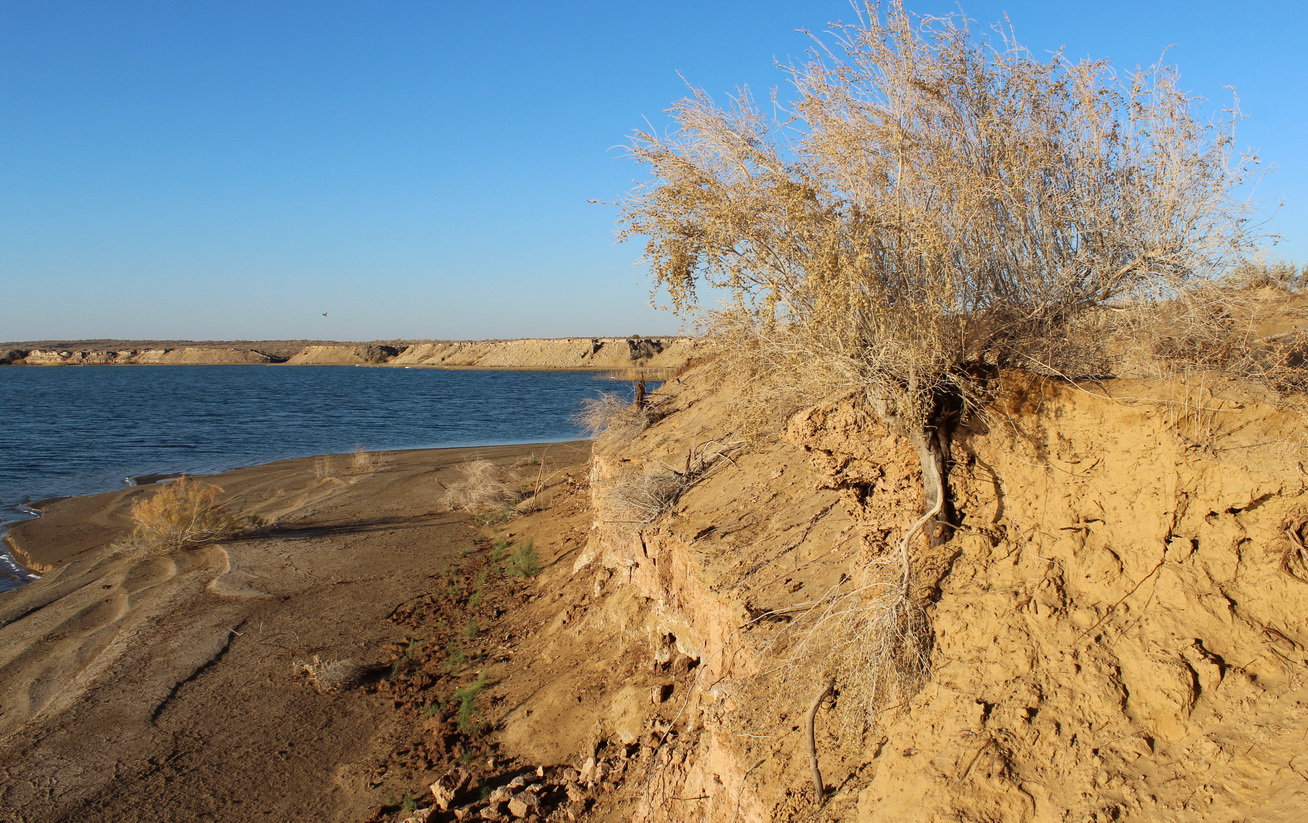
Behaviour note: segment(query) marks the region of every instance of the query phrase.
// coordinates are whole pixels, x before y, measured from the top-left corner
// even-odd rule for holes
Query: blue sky
[[[682,77],[719,97],[744,84],[761,93],[785,80],[773,63],[801,59],[809,41],[796,32],[854,16],[844,0],[721,2],[466,2],[238,0],[180,2],[0,0],[0,340],[102,338],[259,339],[476,338],[674,333],[678,318],[650,308],[637,244],[614,244],[614,208],[587,201],[615,201],[642,175],[619,148],[646,120],[662,126],[664,108],[685,93]],[[1123,68],[1154,62],[1167,46],[1188,90],[1221,104],[1235,85],[1247,116],[1239,140],[1276,166],[1255,193],[1284,239],[1269,255],[1308,263],[1308,61],[1304,47],[1308,8],[1293,2],[1124,2],[1076,3],[988,0],[963,4],[966,15],[988,25],[1007,11],[1020,41],[1038,53],[1066,46],[1068,56],[1106,58]],[[949,13],[953,2],[907,2],[919,13]]]

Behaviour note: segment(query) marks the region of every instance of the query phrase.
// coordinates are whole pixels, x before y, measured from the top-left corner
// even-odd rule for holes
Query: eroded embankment
[[[730,374],[712,365],[665,386],[654,424],[630,442],[600,441],[591,471],[596,520],[570,575],[586,594],[534,637],[535,652],[556,676],[503,717],[507,743],[538,762],[579,761],[592,753],[627,775],[596,808],[595,819],[840,820],[1296,820],[1308,797],[1308,759],[1300,748],[1308,727],[1308,621],[1299,605],[1305,594],[1303,421],[1258,389],[1226,383],[1203,389],[1168,382],[1116,382],[1088,389],[1012,378],[982,424],[958,435],[951,479],[964,525],[937,550],[914,549],[912,609],[886,622],[882,565],[922,505],[914,450],[850,399],[834,399],[792,415],[783,438],[750,445],[736,438]],[[887,666],[885,633],[911,629],[914,616],[925,618],[929,669],[919,682],[904,665]],[[830,798],[817,813],[802,729],[806,710],[832,675],[838,692],[817,715],[817,751]],[[648,492],[680,474],[684,491],[652,502]],[[548,716],[564,731],[549,735]]]

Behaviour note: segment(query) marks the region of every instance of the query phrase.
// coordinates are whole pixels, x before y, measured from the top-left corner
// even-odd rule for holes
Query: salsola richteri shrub
[[[233,516],[217,501],[222,489],[212,484],[183,476],[161,485],[150,495],[136,501],[131,508],[131,516],[135,526],[130,542],[136,546],[171,550],[201,545],[229,538],[257,527],[261,523],[255,518]]]

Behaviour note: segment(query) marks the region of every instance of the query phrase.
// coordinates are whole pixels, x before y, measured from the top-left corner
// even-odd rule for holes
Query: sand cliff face
[[[691,357],[697,341],[684,338],[577,338],[482,341],[401,342],[384,344],[309,344],[295,348],[289,356],[267,353],[259,348],[202,345],[169,347],[112,349],[94,348],[10,348],[0,355],[0,365],[215,365],[220,364],[377,365],[420,367],[540,370],[620,370],[635,367],[655,369],[674,369]],[[287,347],[279,344],[265,348],[281,351]]]
[[[652,368],[675,368],[690,357],[695,345],[695,340],[680,338],[561,338],[496,341],[461,341],[412,344],[391,361],[391,365],[520,369],[577,369],[618,370],[636,365]]]
[[[1303,419],[1255,386],[1118,381],[1091,389],[1013,379],[984,422],[959,435],[951,481],[965,521],[953,539],[937,550],[916,549],[912,586],[928,630],[929,671],[920,683],[878,679],[877,633],[865,616],[878,602],[875,584],[843,599],[832,597],[883,559],[922,508],[914,450],[850,398],[816,405],[792,416],[782,439],[748,446],[733,435],[730,376],[710,365],[665,386],[656,422],[631,443],[601,440],[592,465],[595,523],[572,574],[594,581],[585,602],[536,638],[560,677],[505,719],[505,739],[526,756],[561,758],[569,745],[585,752],[660,744],[599,819],[808,820],[816,808],[800,726],[828,676],[837,677],[837,694],[817,714],[817,748],[825,783],[836,788],[817,820],[1297,820],[1308,798],[1308,771],[1300,743],[1308,731],[1308,618],[1300,605],[1308,591]],[[707,471],[657,520],[633,515],[632,480],[686,471],[708,463]],[[579,708],[571,697],[609,677],[604,698]],[[568,735],[547,735],[538,717],[571,717]],[[622,643],[594,644],[605,632]]]
[[[210,365],[237,364],[264,364],[276,362],[272,357],[256,351],[226,348],[183,347],[170,349],[122,350],[115,351],[99,350],[17,350],[10,352],[7,358],[9,364],[42,365]]]

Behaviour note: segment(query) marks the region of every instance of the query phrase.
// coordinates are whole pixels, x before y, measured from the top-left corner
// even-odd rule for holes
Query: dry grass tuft
[[[616,514],[611,523],[622,523],[640,526],[648,525],[673,508],[686,491],[698,483],[720,459],[730,460],[729,453],[742,445],[739,441],[720,441],[716,440],[701,444],[690,451],[683,466],[679,469],[663,466],[654,471],[633,471],[620,474],[607,484],[603,492],[607,510]]]
[[[363,446],[358,446],[349,456],[349,471],[356,474],[365,474],[379,471],[386,467],[388,460],[384,455],[374,452],[367,451]]]
[[[509,506],[518,500],[520,496],[516,488],[504,475],[501,469],[487,459],[469,460],[457,469],[457,478],[446,487],[445,504],[450,510],[477,513]]]
[[[234,516],[217,502],[221,489],[215,485],[184,476],[163,484],[150,496],[137,500],[131,508],[131,516],[135,526],[129,541],[135,546],[153,549],[174,550],[221,541],[249,531],[263,524],[258,518]]]
[[[602,393],[596,397],[583,400],[581,409],[574,418],[588,436],[601,438],[604,446],[613,446],[631,442],[651,424],[652,418],[648,407],[641,408],[614,393]]]
[[[368,668],[346,659],[323,660],[316,655],[309,661],[296,662],[295,667],[298,672],[307,679],[312,687],[320,693],[333,693],[357,688],[363,684]]]
[[[324,455],[317,458],[314,463],[314,476],[319,482],[329,480],[338,479],[341,472],[340,461],[335,457],[331,455]]]

